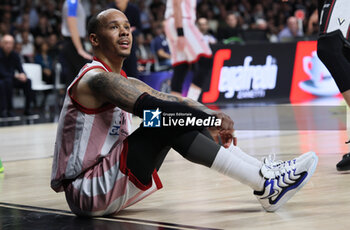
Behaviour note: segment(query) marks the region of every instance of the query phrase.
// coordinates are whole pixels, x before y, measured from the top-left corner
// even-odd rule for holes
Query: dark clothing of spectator
[[[162,34],[157,36],[153,39],[151,44],[152,52],[154,52],[154,55],[156,55],[159,63],[160,65],[164,65],[171,66],[171,61],[172,60],[160,57],[159,58],[158,51],[158,50],[163,49],[166,53],[170,54],[170,52],[168,44],[166,39],[164,35]]]
[[[142,26],[140,18],[140,11],[138,7],[134,4],[129,2],[124,12],[123,13],[127,16],[128,20],[130,23],[131,27],[135,27],[136,29],[133,33],[133,35],[136,35],[141,32],[142,28]],[[108,6],[108,8],[114,8],[120,10],[115,4],[116,3],[110,3]]]
[[[48,55],[37,54],[34,58],[34,62],[41,65],[43,72],[43,81],[44,81],[49,84],[51,84],[53,83],[54,75],[54,68],[52,58]],[[49,69],[51,73],[49,75],[45,70],[45,69]]]
[[[242,38],[242,30],[239,28],[222,27],[218,29],[217,37],[218,41],[222,41],[226,39],[235,37],[240,38]]]
[[[0,116],[6,116],[10,115],[13,108],[12,99],[13,88],[18,88],[23,89],[26,100],[25,101],[25,109],[24,113],[29,115],[30,111],[30,105],[33,100],[33,93],[31,89],[31,81],[32,80],[28,79],[24,82],[20,81],[15,78],[15,72],[24,73],[20,59],[19,55],[15,52],[11,52],[8,56],[5,55],[2,49],[0,49]],[[7,114],[5,113],[7,110]]]
[[[46,38],[47,37],[55,31],[50,27],[49,29],[49,27],[43,28],[38,26],[36,27],[35,28],[31,30],[31,32],[35,38],[36,37],[40,36],[44,38]]]

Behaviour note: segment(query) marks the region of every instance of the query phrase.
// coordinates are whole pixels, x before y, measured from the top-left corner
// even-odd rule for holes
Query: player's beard
[[[130,55],[131,51],[128,53],[124,53],[122,52],[117,55],[124,58],[128,58]]]

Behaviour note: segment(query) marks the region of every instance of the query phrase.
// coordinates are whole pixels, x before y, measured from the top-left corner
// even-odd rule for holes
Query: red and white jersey
[[[123,141],[131,132],[131,114],[124,111],[112,104],[107,104],[100,108],[96,109],[87,108],[77,102],[70,91],[84,75],[88,70],[99,68],[109,72],[113,71],[108,66],[95,58],[93,62],[85,65],[80,71],[77,77],[68,88],[63,107],[60,115],[54,152],[54,158],[52,167],[51,186],[56,192],[63,191],[63,186],[62,181],[67,179],[69,180],[74,179],[98,162],[102,158],[109,154],[112,148],[122,151],[122,148],[115,148],[119,145],[122,145]],[[126,78],[126,74],[122,71],[122,75]]]
[[[181,4],[182,18],[190,19],[191,20],[195,21],[196,19],[196,8],[197,0],[182,0]],[[167,0],[166,7],[165,15],[165,19],[168,19],[174,16],[173,1],[179,1],[177,0]]]
[[[182,0],[181,5],[182,21],[182,25],[186,41],[184,46],[184,50],[179,50],[177,47],[177,42],[178,38],[177,31],[175,24],[173,1],[178,1],[176,0],[167,0],[166,10],[165,15],[165,22],[164,27],[171,55],[171,61],[173,66],[175,66],[184,63],[189,63],[191,64],[198,61],[201,56],[209,58],[212,56],[212,52],[208,44],[204,39],[203,35],[195,25],[196,17],[196,0]]]

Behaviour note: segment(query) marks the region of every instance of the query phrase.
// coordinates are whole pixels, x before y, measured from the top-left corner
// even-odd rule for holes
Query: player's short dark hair
[[[89,36],[91,33],[95,33],[95,35],[98,31],[100,24],[101,26],[100,21],[98,17],[98,14],[96,14],[92,16],[88,23],[87,29],[88,33]]]

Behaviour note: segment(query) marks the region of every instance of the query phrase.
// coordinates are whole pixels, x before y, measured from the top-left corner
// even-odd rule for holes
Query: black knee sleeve
[[[189,68],[189,65],[186,63],[177,65],[173,68],[174,70],[173,75],[171,81],[171,90],[177,92],[181,93],[182,92],[182,88],[184,81],[185,78]]]
[[[349,77],[350,69],[350,63],[344,54],[344,41],[342,35],[340,31],[336,31],[331,33],[320,36],[318,40],[317,49],[317,53],[319,58],[325,65],[330,72],[336,83],[340,91],[343,92],[350,89],[350,75]]]

